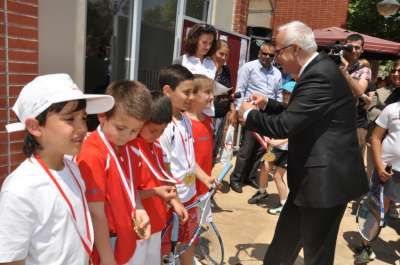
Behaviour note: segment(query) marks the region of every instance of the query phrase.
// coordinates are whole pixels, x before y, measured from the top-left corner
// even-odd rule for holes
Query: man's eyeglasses
[[[275,49],[276,55],[277,56],[279,56],[282,51],[292,46],[293,46],[293,44],[289,44],[289,45],[283,47],[279,49]]]

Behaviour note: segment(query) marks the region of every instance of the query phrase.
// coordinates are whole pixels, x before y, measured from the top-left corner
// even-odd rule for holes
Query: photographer
[[[357,132],[359,144],[362,154],[364,157],[368,123],[366,106],[370,104],[371,100],[368,89],[369,82],[371,81],[371,70],[367,65],[360,63],[359,58],[363,52],[364,38],[359,34],[356,33],[348,35],[344,44],[353,46],[351,52],[347,49],[343,49],[343,55],[341,58],[341,62],[340,69],[346,80],[353,94],[356,98],[357,110]]]

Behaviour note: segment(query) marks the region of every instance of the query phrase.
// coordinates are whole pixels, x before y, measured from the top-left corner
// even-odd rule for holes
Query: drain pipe
[[[6,120],[7,124],[9,124],[11,119],[10,112],[10,87],[9,66],[9,53],[8,32],[8,15],[7,17],[8,9],[8,1],[4,1],[3,11],[4,15],[4,39],[5,61],[5,75],[6,97],[6,109],[7,107],[6,116],[7,114]],[[10,134],[7,133],[7,160],[8,166],[7,164],[8,175],[11,171],[11,139]]]

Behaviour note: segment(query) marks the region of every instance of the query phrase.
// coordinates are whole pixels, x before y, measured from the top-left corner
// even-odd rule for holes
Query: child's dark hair
[[[33,135],[32,135],[28,132],[24,139],[23,150],[24,154],[28,157],[32,156],[38,150],[42,149],[41,145],[39,144]],[[71,102],[72,101],[67,101],[65,102],[55,103],[53,104],[48,108],[36,117],[36,119],[38,122],[40,126],[45,126],[47,118],[48,113],[52,112],[57,113],[61,112],[67,103]],[[74,110],[72,112],[78,111],[86,108],[86,100],[78,100]]]
[[[197,49],[199,39],[202,34],[209,34],[213,36],[213,41],[209,50],[206,56],[211,56],[214,52],[216,48],[217,42],[217,32],[215,28],[213,26],[205,24],[196,24],[191,28],[185,41],[185,51],[189,56],[195,55]]]
[[[125,80],[121,80],[112,82],[106,89],[106,94],[110,95],[114,97],[115,103],[114,107],[106,113],[106,117],[108,118],[112,117],[115,112],[117,108],[122,108],[128,115],[140,120],[146,121],[150,118],[151,104],[151,96],[150,92],[145,85],[138,81]]]
[[[175,64],[168,66],[160,70],[159,77],[159,83],[161,90],[165,84],[166,85],[170,86],[172,90],[175,90],[178,85],[182,82],[188,80],[193,80],[193,74],[185,67],[181,65]]]
[[[172,120],[172,105],[171,101],[169,97],[162,95],[164,94],[160,91],[151,91],[152,98],[150,122],[157,124],[166,124],[171,122]]]

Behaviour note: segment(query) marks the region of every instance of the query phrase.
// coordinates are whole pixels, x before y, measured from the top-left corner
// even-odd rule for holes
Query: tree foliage
[[[349,3],[347,26],[348,29],[365,34],[393,41],[400,42],[400,11],[396,14],[389,18],[385,18],[377,12],[377,4],[383,0],[350,0]]]

